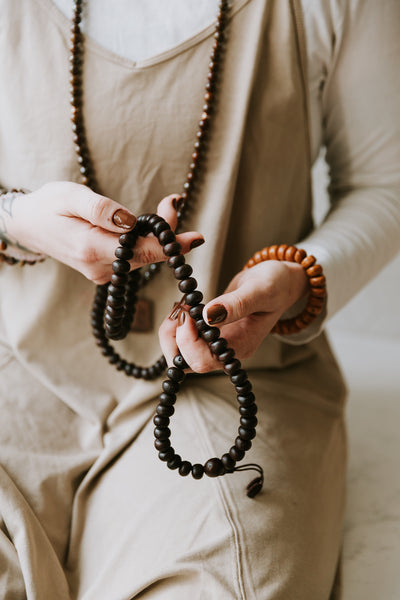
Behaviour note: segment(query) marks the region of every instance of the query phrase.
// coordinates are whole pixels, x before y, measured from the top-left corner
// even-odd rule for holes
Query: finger
[[[132,266],[136,268],[152,263],[164,261],[169,258],[163,253],[163,248],[155,237],[148,237],[144,238],[139,238],[136,243],[134,250],[134,257],[131,262]],[[181,246],[182,253],[186,254],[191,250],[203,244],[205,239],[197,232],[186,232],[176,236],[176,240]]]
[[[118,233],[131,230],[136,225],[136,218],[130,211],[120,204],[111,199],[101,195],[97,194],[84,186],[77,184],[67,184],[69,187],[69,199],[68,210],[63,213],[65,216],[78,217],[90,223],[107,231]]]
[[[216,370],[221,368],[221,364],[212,354],[207,344],[199,335],[193,320],[189,316],[186,312],[182,311],[183,316],[179,319],[175,334],[176,343],[182,356],[193,371],[197,373],[204,373]]]
[[[266,302],[263,295],[257,292],[257,285],[253,280],[242,285],[238,288],[230,292],[224,294],[214,299],[205,306],[203,310],[203,317],[209,325],[224,324],[235,322],[254,313],[265,311]]]
[[[161,200],[157,207],[157,214],[165,219],[168,223],[173,231],[175,231],[178,222],[177,215],[177,203],[180,197],[179,194],[171,194]]]
[[[229,347],[234,349],[236,357],[241,360],[246,359],[252,356],[266,336],[267,336],[278,319],[279,315],[275,313],[257,313],[221,327],[221,336],[227,340]]]

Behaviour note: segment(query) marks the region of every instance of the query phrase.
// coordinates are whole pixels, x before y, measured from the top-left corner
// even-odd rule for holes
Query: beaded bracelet
[[[313,322],[322,311],[326,296],[326,280],[324,276],[322,267],[316,263],[316,259],[313,255],[308,256],[305,250],[292,246],[281,244],[263,248],[262,250],[257,252],[248,261],[243,269],[248,269],[261,262],[269,260],[275,260],[293,262],[300,264],[304,269],[307,275],[309,283],[309,294],[307,304],[302,312],[298,315],[289,319],[279,320],[272,329],[272,333],[283,334],[293,334],[299,332]]]
[[[39,262],[43,262],[47,255],[27,251],[15,246],[11,245],[11,248],[5,240],[0,239],[0,263],[5,263],[9,265],[17,265],[21,266],[28,265],[33,265]],[[0,197],[3,202],[8,199],[12,198],[17,194],[22,194],[29,193],[29,190],[23,189],[15,189],[7,190],[4,188],[0,187]]]
[[[160,460],[166,463],[169,469],[178,471],[181,476],[192,474],[193,479],[201,479],[204,475],[215,477],[237,471],[256,470],[259,475],[247,487],[247,495],[252,498],[261,490],[264,480],[263,469],[258,464],[235,465],[245,457],[245,452],[251,448],[253,439],[256,435],[257,409],[251,383],[234,351],[220,335],[220,330],[207,324],[202,317],[203,307],[203,294],[197,289],[197,282],[192,276],[192,268],[187,263],[174,233],[163,218],[155,214],[147,214],[139,217],[133,230],[120,236],[119,241],[120,245],[115,252],[116,259],[112,265],[113,273],[110,283],[98,287],[91,315],[94,336],[104,355],[120,370],[124,370],[127,375],[152,379],[159,375],[166,365],[164,356],[151,367],[139,367],[122,359],[109,344],[109,339],[119,340],[127,335],[134,315],[139,278],[138,270],[130,272],[133,249],[139,236],[145,236],[151,233],[157,238],[167,259],[167,263],[179,282],[178,287],[184,295],[184,303],[189,307],[188,314],[194,321],[200,337],[207,342],[211,352],[221,363],[223,370],[234,386],[239,406],[240,422],[237,436],[231,448],[219,458],[214,457],[201,464],[193,464],[177,454],[171,445],[170,419],[174,413],[177,394],[186,375],[184,371],[188,366],[180,352],[173,358],[173,366],[167,370],[167,379],[162,382],[162,390],[154,419],[154,444]]]

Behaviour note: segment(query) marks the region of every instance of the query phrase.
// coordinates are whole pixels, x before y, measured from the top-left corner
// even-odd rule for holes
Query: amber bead
[[[277,250],[276,256],[277,254],[277,259],[281,261],[285,260],[285,253],[288,247],[286,244],[280,244]]]

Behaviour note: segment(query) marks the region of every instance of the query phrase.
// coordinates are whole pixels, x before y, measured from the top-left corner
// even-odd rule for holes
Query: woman
[[[339,596],[338,570],[345,480],[344,384],[321,330],[327,315],[334,314],[399,250],[400,203],[399,80],[395,66],[399,48],[400,9],[396,0],[386,0],[383,9],[373,2],[237,0],[227,9],[211,0],[201,3],[151,1],[120,4],[84,2],[82,28],[89,35],[81,42],[80,2],[40,0],[2,1],[0,181],[6,190],[26,187],[29,193],[5,193],[1,200],[3,255],[39,263],[19,269],[1,265],[1,367],[0,398],[2,402],[0,584],[3,598],[171,598],[322,599]],[[204,321],[217,325],[247,369],[258,403],[257,435],[247,456],[265,470],[264,490],[251,500],[245,495],[246,473],[228,473],[215,479],[178,476],[159,461],[153,447],[153,416],[162,381],[123,376],[96,350],[88,320],[95,286],[110,281],[119,234],[131,230],[140,214],[156,211],[174,228],[184,211],[180,242],[205,297]],[[200,465],[232,448],[238,421],[236,394],[187,313],[187,304],[170,309],[181,294],[168,268],[152,277],[155,267],[144,268],[150,281],[140,293],[146,317],[154,303],[154,324],[142,316],[133,334],[115,344],[118,354],[142,366],[154,363],[160,354],[155,325],[161,322],[160,343],[169,366],[178,349],[192,371],[181,388],[171,424],[173,445],[184,459]],[[241,271],[254,252],[276,244],[294,245],[315,256],[326,276],[328,299],[321,301],[318,317],[295,333],[269,333],[280,318],[299,314],[308,301],[309,275],[298,261],[268,260]],[[310,167],[324,144],[331,171],[332,209],[322,226],[312,231]],[[133,269],[165,258],[156,238],[139,238],[131,262]],[[181,190],[192,192],[190,162],[198,184],[182,210]],[[82,181],[106,195],[100,195],[77,182]],[[68,91],[68,56],[72,90]],[[210,85],[203,94],[208,68]]]

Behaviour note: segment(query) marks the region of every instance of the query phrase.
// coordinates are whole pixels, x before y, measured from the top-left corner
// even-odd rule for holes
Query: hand
[[[83,185],[67,182],[54,182],[45,185],[36,191],[25,195],[17,196],[2,217],[7,230],[7,237],[16,243],[35,252],[46,254],[82,273],[86,277],[98,284],[103,284],[110,280],[112,269],[111,265],[115,257],[114,252],[118,245],[119,235],[133,228],[136,222],[136,217],[119,203],[95,193]],[[154,235],[138,239],[131,264],[135,268],[165,259],[162,249]],[[179,195],[170,195],[159,203],[157,213],[164,218],[174,231],[177,224],[176,212],[173,205],[174,200]],[[201,234],[194,232],[188,232],[177,235],[177,241],[181,244],[183,252],[188,252],[193,244],[198,245],[203,241]]]
[[[212,300],[203,308],[203,318],[210,324],[220,328],[222,337],[226,338],[229,347],[233,348],[237,357],[243,359],[251,357],[258,347],[284,312],[308,292],[308,279],[302,267],[296,263],[270,260],[256,265],[237,274],[230,283],[224,294]],[[172,360],[179,350],[193,372],[202,373],[222,368],[221,363],[212,355],[207,344],[199,337],[193,319],[183,310],[178,320],[165,319],[159,330],[160,343],[168,364],[172,365]]]

